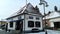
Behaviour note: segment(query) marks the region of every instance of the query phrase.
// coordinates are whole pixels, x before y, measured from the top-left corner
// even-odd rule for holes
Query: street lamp
[[[40,1],[39,5],[43,5],[44,15],[45,17],[45,7],[48,7],[48,5],[46,1],[44,0],[40,0]],[[45,28],[46,26],[46,16],[45,18]],[[45,34],[47,34],[47,30],[43,29],[45,30]]]
[[[44,16],[45,14],[45,7],[48,7],[48,5],[46,1],[42,0],[40,0],[39,6],[40,5],[44,4],[43,5],[44,11]]]

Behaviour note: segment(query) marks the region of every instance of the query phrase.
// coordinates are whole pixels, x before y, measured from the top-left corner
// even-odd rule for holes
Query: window
[[[40,22],[36,21],[35,23],[35,27],[40,27]]]
[[[34,27],[34,22],[32,21],[28,21],[28,27]]]
[[[10,27],[13,27],[13,22],[10,22]]]
[[[21,19],[21,16],[18,16],[18,19]]]
[[[31,16],[29,16],[29,19],[33,19],[33,17]]]
[[[60,22],[54,22],[54,27],[59,28],[60,28]],[[53,23],[51,23],[52,25],[53,28]]]
[[[36,17],[36,20],[39,20],[39,17]]]

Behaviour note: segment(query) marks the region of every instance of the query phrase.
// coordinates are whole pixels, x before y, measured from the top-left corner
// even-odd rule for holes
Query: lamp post
[[[44,15],[45,17],[45,7],[48,7],[48,5],[46,1],[44,0],[40,0],[40,1],[39,5],[43,5]],[[46,16],[45,18],[45,26],[46,28]],[[45,30],[45,34],[47,34],[47,30],[45,29],[43,30]]]

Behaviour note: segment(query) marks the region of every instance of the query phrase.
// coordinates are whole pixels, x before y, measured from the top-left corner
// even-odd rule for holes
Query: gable
[[[29,3],[23,7],[19,10],[10,16],[9,18],[15,16],[25,13],[33,13],[42,15],[40,12],[35,9],[35,7],[33,7],[33,5]]]

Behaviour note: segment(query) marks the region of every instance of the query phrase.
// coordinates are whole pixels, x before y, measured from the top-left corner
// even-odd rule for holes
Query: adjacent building
[[[52,28],[55,29],[59,29],[60,27],[60,11],[52,11],[51,13],[46,16],[46,18],[47,26]]]

